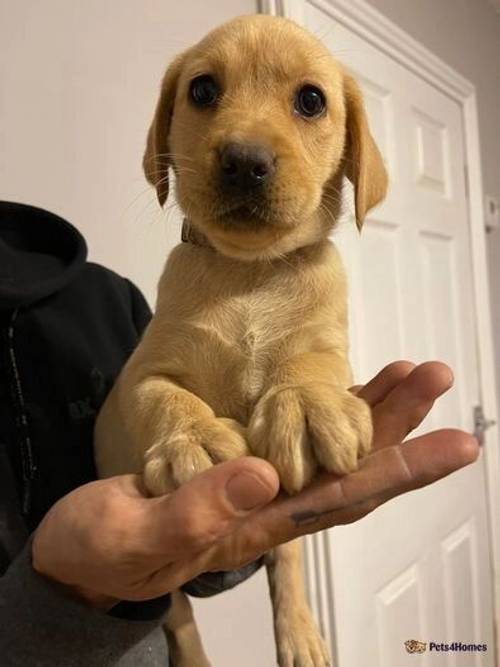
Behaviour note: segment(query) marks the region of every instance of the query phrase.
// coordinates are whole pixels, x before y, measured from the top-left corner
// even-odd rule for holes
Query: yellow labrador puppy
[[[361,227],[366,212],[385,196],[387,180],[381,156],[371,136],[358,87],[321,42],[290,20],[261,15],[239,17],[217,28],[174,60],[164,76],[143,162],[147,179],[155,188],[161,206],[167,199],[170,167],[175,172],[177,201],[187,217],[184,241],[171,251],[159,284],[155,316],[113,388],[97,421],[96,458],[101,476],[140,471],[151,494],[165,494],[216,463],[251,453],[269,460],[278,471],[285,492],[296,493],[309,483],[319,469],[344,474],[356,469],[358,460],[370,450],[371,422],[368,405],[348,391],[351,375],[348,359],[346,282],[339,254],[328,237],[339,216],[341,187],[345,175],[354,185],[357,226]],[[292,543],[276,548],[266,559],[274,613],[278,660],[280,667],[321,667],[328,664],[327,653],[307,605],[301,577],[300,547]],[[186,599],[177,594],[168,622],[172,633],[179,635],[173,658],[186,667],[209,665],[202,651]]]

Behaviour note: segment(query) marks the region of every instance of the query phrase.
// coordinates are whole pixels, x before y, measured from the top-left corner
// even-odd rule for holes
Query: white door
[[[419,361],[439,358],[455,370],[455,387],[437,405],[418,432],[449,426],[473,431],[473,407],[480,402],[474,298],[464,171],[464,140],[460,105],[312,5],[304,2],[303,22],[354,72],[364,92],[372,130],[389,168],[391,187],[387,202],[371,214],[359,239],[352,220],[344,220],[334,237],[343,253],[350,280],[352,360],[357,381],[366,380],[387,363],[398,358]],[[401,497],[354,525],[338,528],[307,540],[307,569],[312,601],[340,667],[402,667],[406,665],[482,667],[494,666],[492,583],[488,535],[484,461],[482,456],[475,464],[430,487]],[[407,654],[403,642],[410,639],[439,643],[487,644],[488,651],[476,653],[428,652],[419,657]]]

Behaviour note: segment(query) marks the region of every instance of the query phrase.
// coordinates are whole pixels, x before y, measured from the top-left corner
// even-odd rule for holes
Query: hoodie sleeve
[[[233,588],[247,579],[255,573],[263,565],[263,557],[259,560],[249,564],[235,571],[228,571],[208,572],[201,575],[182,586],[182,590],[192,596],[203,598],[212,596]]]
[[[62,587],[40,575],[31,567],[31,538],[0,580],[0,651],[2,667],[18,667],[29,665],[40,667],[88,667],[92,665],[103,667],[164,667],[168,662],[168,650],[161,624],[169,605],[168,596],[142,604],[141,620],[132,620],[94,609],[68,596]],[[143,605],[150,606],[149,618]]]

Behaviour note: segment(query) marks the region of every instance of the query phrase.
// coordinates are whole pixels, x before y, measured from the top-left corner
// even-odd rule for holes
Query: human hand
[[[401,443],[408,433],[417,426],[431,408],[435,399],[451,386],[451,370],[436,361],[416,367],[406,362],[398,362],[387,367],[357,393],[372,406],[374,426],[374,452],[360,462],[359,470],[343,477],[324,474],[297,496],[278,495],[278,477],[271,465],[262,459],[245,457],[221,464],[201,474],[170,495],[157,498],[147,498],[140,476],[126,475],[90,483],[75,490],[53,506],[36,531],[33,546],[33,566],[40,573],[64,584],[95,606],[109,608],[119,600],[143,600],[157,597],[178,587],[205,571],[235,569],[253,560],[275,546],[304,534],[356,520],[397,495],[433,482],[474,461],[478,454],[478,444],[472,436],[457,430],[441,430]]]

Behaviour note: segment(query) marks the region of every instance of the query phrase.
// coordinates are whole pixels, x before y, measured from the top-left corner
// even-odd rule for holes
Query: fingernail
[[[271,501],[274,496],[273,490],[258,476],[251,472],[247,471],[238,473],[229,480],[226,486],[226,490],[227,498],[236,510],[241,511],[249,511],[267,503]]]

